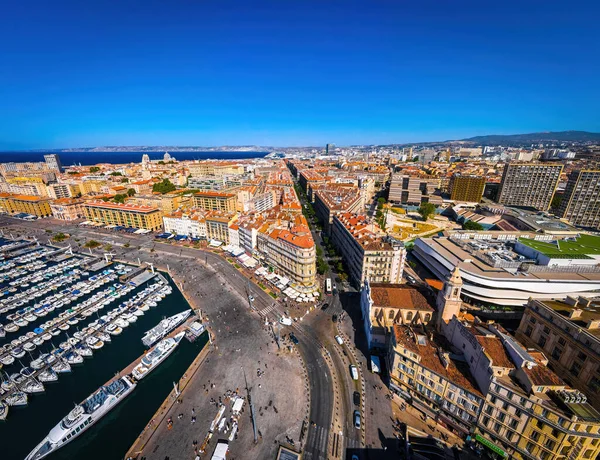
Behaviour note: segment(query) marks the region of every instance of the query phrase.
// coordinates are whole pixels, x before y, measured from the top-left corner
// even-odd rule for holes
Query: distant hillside
[[[583,131],[562,131],[560,132],[544,132],[524,134],[502,135],[492,135],[478,136],[461,140],[481,145],[498,144],[512,144],[516,143],[521,144],[547,142],[600,142],[600,133],[595,133]]]

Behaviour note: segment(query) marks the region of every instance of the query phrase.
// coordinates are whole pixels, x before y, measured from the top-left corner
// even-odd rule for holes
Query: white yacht
[[[146,376],[156,367],[172,353],[179,344],[185,335],[185,332],[181,332],[173,337],[162,340],[142,358],[139,364],[134,367],[132,374],[137,380],[140,380]]]
[[[128,376],[124,376],[105,386],[101,387],[84,401],[78,405],[52,429],[45,439],[27,456],[25,460],[39,460],[62,447],[80,435],[104,416],[135,389],[136,383],[132,382]]]
[[[191,313],[190,309],[177,314],[168,318],[161,320],[159,324],[150,330],[146,332],[142,339],[143,344],[148,347],[152,346],[156,342],[161,339],[184,321],[185,321]]]

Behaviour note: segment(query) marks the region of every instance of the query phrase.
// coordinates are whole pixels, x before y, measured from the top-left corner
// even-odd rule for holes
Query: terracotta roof
[[[235,197],[235,194],[225,192],[213,191],[203,191],[195,194],[195,196],[200,197],[219,197],[228,198]]]
[[[482,396],[470,372],[468,365],[451,359],[447,357],[447,368],[442,362],[439,352],[443,352],[450,348],[441,346],[447,344],[447,340],[442,336],[436,333],[432,333],[434,338],[433,342],[428,339],[425,340],[425,345],[417,344],[414,338],[415,333],[410,327],[394,324],[394,331],[397,343],[416,353],[421,357],[420,364],[435,373],[444,377],[459,386],[479,396]],[[417,334],[422,335],[418,330]]]
[[[296,235],[286,230],[279,229],[275,229],[268,235],[274,239],[280,239],[285,241],[295,246],[307,249],[314,247],[314,242],[311,236],[305,235],[302,236]]]
[[[492,336],[475,335],[477,340],[491,360],[493,366],[507,368],[514,368],[515,366],[508,356],[504,347],[501,341],[498,337]]]
[[[443,288],[444,282],[440,280],[434,279],[425,279],[425,281],[429,286],[438,291],[441,291]]]
[[[561,379],[552,371],[544,365],[538,363],[530,369],[527,366],[523,367],[523,370],[530,380],[534,386],[566,386],[565,382]]]
[[[370,284],[371,290],[371,296],[375,307],[415,309],[432,312],[434,311],[425,298],[420,292],[413,288],[398,284],[376,283]]]
[[[103,208],[122,211],[132,211],[137,212],[148,213],[158,211],[158,209],[153,207],[138,205],[124,204],[114,203],[99,201],[93,201],[85,204],[86,206],[98,208]]]
[[[33,201],[31,202],[38,201],[46,201],[50,199],[48,198],[38,196],[22,195],[13,195],[12,198],[16,200],[25,201]]]

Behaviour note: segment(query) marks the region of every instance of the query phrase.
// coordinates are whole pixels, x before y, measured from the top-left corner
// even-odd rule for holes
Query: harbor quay
[[[245,404],[239,423],[237,434],[229,444],[229,458],[274,458],[279,445],[299,446],[302,424],[307,415],[308,397],[299,357],[285,348],[279,349],[270,328],[265,325],[257,314],[249,310],[247,299],[234,287],[245,282],[240,275],[239,280],[231,280],[226,275],[199,261],[180,257],[169,256],[169,268],[173,279],[182,289],[191,305],[201,310],[203,320],[212,335],[212,344],[207,346],[194,361],[179,383],[180,396],[172,392],[132,446],[125,458],[149,459],[210,457],[218,439],[228,439],[231,433],[215,429],[209,443],[205,441],[221,404],[228,404],[234,394],[247,399],[246,380],[250,389],[255,415],[257,443],[254,442],[254,430],[249,404]],[[139,258],[150,260],[149,254]]]
[[[24,222],[7,219],[3,223],[5,233],[12,232],[16,235],[43,239],[47,229],[69,233],[71,245],[83,244],[86,238],[111,244],[115,260],[167,270],[193,309],[201,314],[202,320],[211,333],[213,344],[208,345],[185,374],[186,382],[180,382],[181,396],[175,399],[169,396],[153,417],[147,420],[146,427],[126,454],[138,459],[195,458],[195,453],[202,445],[218,410],[219,396],[223,402],[230,391],[247,398],[245,372],[255,411],[257,442],[254,442],[254,432],[249,405],[245,404],[236,437],[230,444],[228,458],[274,458],[281,443],[300,451],[302,426],[308,424],[309,395],[308,384],[299,355],[286,348],[291,342],[281,343],[281,350],[275,341],[272,328],[266,326],[263,319],[249,308],[247,292],[250,283],[227,262],[213,254],[206,254],[194,249],[157,244],[151,239],[137,236],[127,238],[47,221],[40,228],[40,222]],[[252,291],[260,308],[270,308],[274,300],[254,285]],[[209,459],[218,439],[227,439],[230,433],[215,432],[201,457]],[[191,422],[193,408],[196,422]],[[103,250],[94,253],[101,256]]]

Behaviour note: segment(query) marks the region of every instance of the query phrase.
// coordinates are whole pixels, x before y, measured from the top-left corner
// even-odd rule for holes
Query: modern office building
[[[366,216],[349,213],[341,213],[334,216],[331,233],[332,242],[340,253],[348,269],[350,280],[357,286],[361,287],[366,280],[372,283],[390,283],[399,284],[402,279],[406,255],[406,251],[403,243],[385,235],[375,223],[368,220]]]
[[[442,281],[458,266],[463,283],[462,297],[466,302],[484,307],[521,307],[528,303],[529,298],[542,299],[564,299],[568,296],[578,296],[591,297],[600,295],[600,270],[597,265],[600,258],[600,237],[589,235],[573,236],[570,232],[563,236],[555,234],[542,234],[530,232],[487,231],[483,232],[455,231],[442,236],[416,240],[413,255]]]
[[[59,155],[57,154],[48,154],[43,156],[48,169],[53,170],[60,172],[63,170]]]
[[[450,180],[449,189],[452,201],[477,203],[481,201],[485,186],[485,178],[480,176],[470,175],[453,174]]]
[[[498,203],[514,206],[529,207],[544,211],[548,210],[552,201],[556,189],[559,182],[563,167],[562,164],[546,163],[533,163],[511,162],[505,165],[499,192],[498,197]]]
[[[195,207],[207,210],[215,210],[229,212],[237,210],[236,209],[237,196],[233,193],[229,193],[216,191],[210,191],[209,190],[196,193],[193,198]]]
[[[92,201],[82,205],[86,220],[101,223],[107,225],[112,225],[156,231],[162,228],[162,213],[159,209],[152,207],[128,204],[123,204],[100,201]]]
[[[574,225],[600,230],[600,170],[578,170],[571,173],[559,208],[558,215]]]

